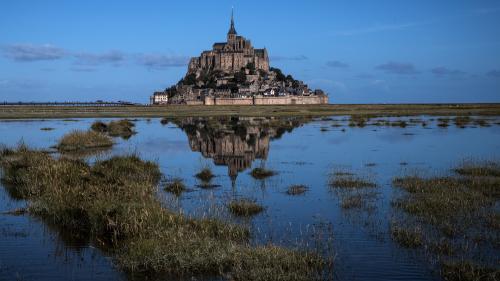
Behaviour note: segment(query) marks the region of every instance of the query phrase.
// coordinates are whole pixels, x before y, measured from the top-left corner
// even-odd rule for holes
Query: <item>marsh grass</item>
[[[101,121],[95,121],[91,126],[91,130],[96,132],[105,133],[113,137],[121,137],[126,140],[136,133],[133,129],[135,126],[135,124],[129,120],[125,119],[121,119],[123,120],[119,120],[108,122],[110,123],[105,123]]]
[[[460,128],[464,128],[472,122],[472,119],[468,116],[458,116],[453,119],[455,125]]]
[[[241,216],[246,217],[253,216],[263,211],[265,209],[260,205],[255,202],[255,201],[247,199],[237,199],[239,200],[234,200],[229,203],[228,207],[231,212],[232,213],[237,216]]]
[[[329,186],[333,188],[350,188],[354,189],[359,188],[364,188],[377,187],[376,183],[373,182],[365,178],[361,178],[361,177],[350,174],[344,174],[346,175],[339,174],[335,174],[329,178]]]
[[[491,126],[488,121],[487,119],[479,118],[477,119],[476,120],[475,118],[474,123],[477,125],[481,127],[487,127]]]
[[[116,137],[128,138],[137,133],[133,130],[133,127],[136,127],[134,123],[126,119],[121,119],[123,120],[111,121],[108,125],[108,130],[107,130],[109,135],[115,137]]]
[[[459,167],[454,170],[457,173],[464,176],[487,177],[500,177],[500,164],[495,162],[487,162],[478,164],[473,162],[465,162]]]
[[[365,127],[370,118],[366,116],[360,115],[353,115],[350,117],[349,124],[347,124],[351,127],[357,127],[361,128]]]
[[[265,168],[254,168],[251,172],[250,174],[253,178],[258,179],[264,179],[273,176],[277,174],[276,172]]]
[[[364,207],[363,206],[365,202],[363,196],[360,194],[355,194],[353,195],[348,195],[343,197],[341,203],[341,208],[346,209],[352,209]]]
[[[454,173],[444,176],[427,177],[416,175],[394,178],[393,185],[402,189],[405,193],[391,202],[395,210],[402,210],[407,217],[400,222],[399,229],[418,228],[425,239],[422,246],[424,246],[440,256],[448,256],[447,260],[441,264],[441,274],[445,280],[490,280],[492,271],[484,271],[488,264],[495,264],[495,248],[498,244],[498,222],[499,218],[497,206],[500,195],[500,171],[498,162],[472,162],[468,161],[453,169]],[[413,240],[404,238],[404,234],[399,233],[393,236],[393,240]],[[463,263],[464,257],[478,264],[473,266],[469,262]],[[500,276],[497,269],[496,277]],[[484,277],[479,278],[484,273]]]
[[[206,167],[202,169],[194,176],[204,182],[208,182],[214,177],[215,177],[212,172],[210,168],[208,167]]]
[[[180,196],[183,192],[187,190],[187,189],[182,179],[180,178],[174,178],[165,184],[164,189],[164,190],[173,194],[177,196]]]
[[[495,281],[500,280],[500,270],[496,269],[492,267],[487,267],[475,264],[470,261],[451,261],[447,260],[442,262],[441,267],[441,276],[446,280],[471,281]]]
[[[437,126],[443,128],[445,128],[449,126],[450,119],[448,118],[438,118],[437,120],[438,122]]]
[[[391,223],[391,237],[400,245],[407,248],[417,248],[423,246],[423,235],[421,230],[417,227],[404,227]]]
[[[286,194],[291,195],[301,195],[305,193],[308,189],[308,187],[304,185],[293,185],[289,186],[286,192]]]
[[[408,126],[408,123],[406,121],[402,120],[397,120],[399,121],[395,121],[391,123],[392,128],[393,127],[397,127],[404,128]]]
[[[16,149],[1,149],[0,163],[4,171],[3,180],[13,183],[14,188],[29,202],[28,212],[32,215],[40,218],[49,225],[56,225],[65,231],[69,231],[72,237],[86,237],[85,241],[92,241],[115,258],[117,265],[127,272],[173,274],[187,277],[199,275],[225,277],[230,276],[230,280],[320,280],[324,261],[317,254],[296,250],[291,250],[271,245],[263,246],[251,246],[249,242],[249,231],[246,227],[225,223],[217,219],[203,218],[190,218],[166,209],[156,197],[158,185],[161,175],[158,165],[154,162],[144,161],[135,155],[117,156],[90,164],[83,161],[64,158],[54,158],[44,153],[21,146]],[[255,207],[249,204],[250,210],[242,209],[243,214],[255,212]]]
[[[101,133],[93,131],[82,131],[76,130],[67,134],[62,137],[57,145],[57,150],[65,152],[70,151],[74,151],[99,148],[107,148],[112,146],[113,142],[111,138]]]

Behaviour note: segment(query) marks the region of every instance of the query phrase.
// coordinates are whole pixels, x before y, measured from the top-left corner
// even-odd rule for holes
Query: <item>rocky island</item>
[[[176,104],[199,105],[275,105],[298,104],[328,104],[328,97],[321,89],[312,90],[300,80],[296,80],[290,75],[286,75],[278,68],[270,67],[267,49],[258,49],[253,47],[250,40],[238,35],[235,28],[233,15],[232,13],[230,26],[227,36],[227,42],[214,43],[212,50],[203,51],[200,56],[191,58],[188,67],[187,74],[176,84],[162,91],[156,92],[150,97],[151,104]]]

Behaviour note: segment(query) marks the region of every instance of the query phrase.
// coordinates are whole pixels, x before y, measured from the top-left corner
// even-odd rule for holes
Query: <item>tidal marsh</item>
[[[498,233],[495,227],[495,217],[499,215],[496,206],[500,193],[500,170],[497,162],[467,162],[453,169],[451,174],[443,176],[430,176],[411,175],[403,177],[398,177],[393,180],[393,185],[404,190],[407,193],[393,200],[393,206],[398,210],[402,210],[408,218],[403,221],[399,222],[400,226],[392,229],[393,239],[406,247],[414,247],[426,245],[440,255],[444,254],[450,258],[442,262],[441,275],[447,280],[476,280],[479,272],[492,272],[490,276],[498,276],[498,271],[484,271],[495,262],[491,256],[482,254],[484,250],[495,246],[498,242]],[[475,260],[481,260],[480,264],[472,266],[468,263],[458,263],[456,262],[473,256],[478,256]],[[417,233],[408,229],[419,229],[418,237],[426,237],[426,242],[417,237]],[[441,241],[438,245],[434,241]]]
[[[422,180],[439,180],[465,186],[480,198],[489,198],[490,202],[498,200],[493,160],[478,163],[468,159],[498,159],[498,126],[480,127],[473,121],[479,117],[471,115],[471,123],[463,129],[455,127],[455,116],[444,114],[438,117],[450,118],[448,130],[437,129],[438,121],[427,116],[369,117],[364,128],[348,128],[349,115],[331,120],[310,121],[306,118],[280,118],[246,117],[170,119],[168,126],[161,125],[159,118],[134,121],[137,134],[129,141],[113,138],[115,144],[103,153],[76,158],[51,149],[62,136],[74,130],[87,130],[96,119],[81,119],[77,122],[64,122],[60,120],[0,121],[1,143],[8,145],[1,153],[16,158],[16,144],[21,140],[42,156],[71,163],[83,162],[81,170],[87,180],[101,182],[94,173],[84,173],[90,167],[115,157],[130,156],[131,152],[142,161],[156,163],[162,175],[173,175],[154,185],[154,200],[172,219],[166,223],[157,218],[163,214],[148,207],[141,217],[138,212],[150,205],[129,192],[123,194],[136,208],[125,209],[139,222],[134,226],[125,219],[118,220],[112,215],[118,207],[100,208],[93,213],[107,224],[129,225],[138,228],[138,233],[115,239],[96,235],[75,223],[75,228],[57,226],[44,217],[33,214],[30,209],[38,197],[48,197],[45,192],[16,184],[16,178],[28,175],[21,169],[18,174],[3,170],[0,192],[0,245],[3,278],[13,280],[45,275],[64,280],[77,277],[88,280],[135,280],[140,281],[161,279],[186,280],[249,280],[290,279],[294,272],[282,267],[281,274],[270,274],[274,261],[284,264],[305,254],[329,260],[336,256],[333,270],[334,280],[384,281],[389,278],[424,281],[441,279],[442,265],[447,261],[457,265],[446,270],[450,275],[470,270],[461,261],[472,264],[475,272],[499,269],[492,259],[498,255],[499,211],[483,211],[484,217],[463,230],[450,223],[431,224],[424,211],[410,214],[396,204],[428,194],[421,188],[415,188],[414,193],[393,185],[393,179],[414,176]],[[191,221],[209,220],[240,228],[247,233],[240,239],[206,238],[203,233],[231,234],[229,230],[199,226]],[[246,197],[266,210],[254,216],[236,216],[229,209],[229,202]],[[393,237],[394,226],[420,234],[422,245],[415,248],[402,246]],[[330,187],[329,182],[335,177],[347,177],[373,183],[377,187]],[[180,177],[188,190],[178,197],[162,189],[176,177]],[[280,172],[268,180],[254,180],[250,173],[254,167],[266,167]],[[207,183],[193,176],[208,166],[215,177]],[[294,185],[305,185],[308,191],[298,196],[287,195],[288,188]],[[338,123],[342,128],[321,132],[320,127]],[[394,127],[389,124],[399,120],[407,122],[407,128]],[[76,193],[71,202],[84,200],[88,193]],[[28,212],[17,217],[7,213],[23,208]],[[85,189],[89,183],[78,180],[70,183]],[[274,253],[290,252],[294,255],[276,259]],[[140,186],[136,191],[142,199],[148,189]],[[176,270],[164,269],[166,264],[176,262]],[[452,194],[438,198],[444,201],[459,197]],[[498,122],[495,116],[486,117],[490,125]],[[39,131],[43,127],[55,128],[50,132]],[[449,221],[466,222],[459,216]],[[117,120],[101,118],[104,124]],[[11,233],[25,233],[29,236],[16,236]],[[107,168],[99,170],[104,174],[109,173]],[[426,212],[435,206],[429,203]],[[317,280],[326,280],[324,274]],[[189,229],[183,222],[193,225]],[[18,279],[15,272],[22,272]]]
[[[49,223],[57,225],[79,235],[87,236],[93,241],[99,241],[114,257],[120,267],[129,272],[161,272],[179,275],[229,275],[236,280],[262,280],[267,277],[276,280],[309,280],[319,278],[323,262],[317,254],[286,249],[270,245],[253,247],[248,244],[249,230],[241,226],[229,224],[215,219],[205,218],[201,219],[189,218],[164,208],[156,198],[156,190],[161,174],[157,164],[149,161],[144,161],[134,155],[118,156],[88,164],[82,161],[62,158],[56,159],[44,153],[22,146],[16,149],[3,149],[0,162],[4,170],[4,180],[15,184],[24,198],[29,201],[28,213]],[[234,206],[237,214],[250,215],[259,211],[257,207],[249,202],[239,201]]]

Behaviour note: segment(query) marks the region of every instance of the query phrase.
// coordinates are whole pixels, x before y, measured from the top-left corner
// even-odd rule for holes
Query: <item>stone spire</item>
[[[231,21],[230,28],[228,32],[228,34],[231,34],[236,35],[237,33],[234,26],[234,21],[233,12],[234,8],[232,8],[231,17]]]

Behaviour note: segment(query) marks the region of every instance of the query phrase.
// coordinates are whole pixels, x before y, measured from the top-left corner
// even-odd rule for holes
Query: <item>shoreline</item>
[[[87,118],[140,117],[205,117],[228,116],[262,117],[267,116],[332,116],[355,115],[390,116],[403,116],[422,115],[445,116],[483,115],[487,116],[500,115],[500,103],[454,103],[450,104],[338,104],[316,105],[279,105],[247,106],[230,106],[226,105],[220,106],[177,105],[155,106],[138,105],[105,107],[97,106],[45,106],[23,105],[12,105],[0,106],[0,119],[36,119],[67,118]]]

